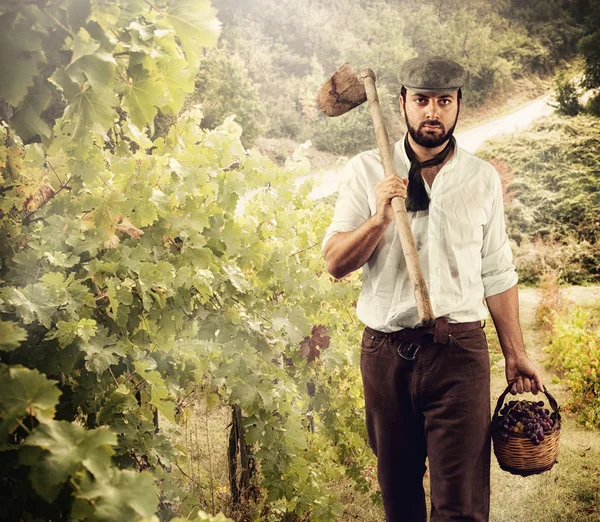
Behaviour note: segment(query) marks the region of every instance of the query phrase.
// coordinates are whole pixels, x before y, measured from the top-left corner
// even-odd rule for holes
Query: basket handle
[[[504,402],[505,397],[509,392],[513,385],[516,381],[516,379],[509,382],[507,387],[504,391],[500,396],[497,403],[492,420],[492,422],[495,422],[498,416],[500,410]],[[560,420],[561,419],[560,412],[560,408],[557,403],[557,402],[544,385],[543,393],[545,394],[553,410],[557,415],[557,419]]]

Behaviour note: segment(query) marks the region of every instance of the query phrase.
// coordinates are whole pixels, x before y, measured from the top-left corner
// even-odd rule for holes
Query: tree
[[[235,115],[243,130],[242,139],[246,146],[250,146],[259,135],[264,127],[265,114],[261,105],[258,90],[249,77],[245,64],[239,57],[233,54],[226,47],[211,49],[201,59],[198,73],[195,80],[195,92],[188,98],[187,105],[191,106],[197,103],[201,104],[203,108],[203,115],[202,124],[210,129],[217,127],[229,116]]]

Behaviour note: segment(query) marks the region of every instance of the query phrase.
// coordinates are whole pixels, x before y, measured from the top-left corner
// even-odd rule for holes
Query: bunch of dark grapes
[[[523,400],[521,401],[511,401],[504,405],[496,421],[496,431],[503,440],[507,440],[512,434],[529,438],[535,445],[539,445],[550,432],[552,432],[557,422],[555,413],[551,414],[549,410],[543,408],[544,401],[535,402]]]

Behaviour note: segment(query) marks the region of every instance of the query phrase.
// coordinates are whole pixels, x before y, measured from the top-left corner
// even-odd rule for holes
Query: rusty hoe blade
[[[318,93],[317,98],[317,103],[320,109],[328,116],[333,117],[341,115],[360,105],[366,101],[367,97],[364,85],[358,76],[351,64],[347,62],[343,64],[321,88]]]

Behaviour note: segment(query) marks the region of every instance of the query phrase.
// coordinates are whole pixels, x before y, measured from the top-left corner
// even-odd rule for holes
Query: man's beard
[[[415,129],[409,122],[405,112],[405,119],[408,130],[415,143],[426,148],[435,148],[439,147],[452,137],[454,131],[458,120],[458,112],[454,123],[450,129],[446,132],[444,126],[440,122],[432,120],[427,120],[421,123],[418,129]],[[437,126],[443,132],[438,136],[434,134],[423,131],[425,125]]]

